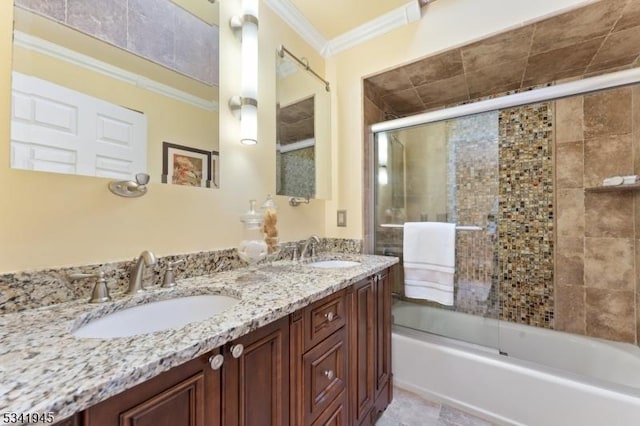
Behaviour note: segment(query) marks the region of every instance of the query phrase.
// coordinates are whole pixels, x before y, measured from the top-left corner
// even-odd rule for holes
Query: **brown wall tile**
[[[413,87],[403,67],[400,67],[371,77],[366,80],[370,83],[379,91],[382,96],[405,90]]]
[[[585,140],[585,155],[584,168],[585,170],[584,183],[586,187],[598,186],[602,185],[603,179],[607,177],[633,174],[633,154],[630,134],[624,135],[604,136]],[[629,116],[628,111],[625,115]]]
[[[555,282],[557,285],[570,286],[584,286],[584,238],[558,237],[557,246],[557,250],[555,260]]]
[[[529,25],[518,29],[500,34],[466,46],[461,49],[464,66],[466,70],[478,69],[488,67],[497,64],[510,63],[526,57],[529,55],[534,26]]]
[[[557,192],[557,233],[558,237],[570,237],[579,238],[584,236],[585,217],[584,204],[584,191],[581,189],[559,189]]]
[[[633,193],[625,192],[620,193],[587,193],[585,196],[585,235],[588,237],[608,237],[627,238],[634,234],[634,212]]]
[[[632,96],[631,87],[602,91],[597,93],[585,96],[584,103],[584,114],[585,138],[591,138],[603,136],[629,134],[632,130],[632,122],[630,113],[632,102]]]
[[[586,288],[586,330],[588,335],[601,338],[632,343],[636,343],[636,332],[634,324],[635,318],[635,291],[613,291],[602,289]]]
[[[557,285],[555,289],[555,317],[554,324],[556,330],[580,334],[584,335],[586,331],[585,294],[585,288],[581,286],[575,286]]]
[[[640,25],[640,2],[634,0],[630,0],[627,5],[623,11],[623,15],[618,21],[615,26],[614,31],[615,32],[631,27]]]
[[[428,57],[408,65],[402,67],[410,81],[414,86],[418,86],[445,79],[464,73],[463,63],[460,49],[455,49],[443,53]]]
[[[503,64],[497,64],[481,69],[466,72],[469,94],[472,99],[497,93],[497,92],[511,90],[519,88],[521,83],[526,66],[526,59],[522,59],[514,62],[507,66]]]
[[[634,259],[635,259],[633,238],[593,238],[589,237],[585,238],[584,273],[585,287],[604,289],[608,291],[621,290],[635,291]]]
[[[610,29],[621,15],[626,0],[607,0],[598,2],[546,20],[536,24],[532,48],[533,54],[568,46],[587,40],[603,36],[609,33]]]
[[[591,61],[603,42],[604,38],[599,38],[534,55],[530,55],[524,79],[526,85],[532,85],[545,83],[575,75],[582,74]]]
[[[556,143],[580,141],[584,139],[583,106],[584,96],[576,96],[556,101],[555,125]]]
[[[406,90],[395,92],[389,95],[384,96],[383,100],[391,111],[401,114],[408,112],[412,112],[423,108],[423,104],[414,87]]]
[[[626,64],[631,64],[640,53],[640,25],[611,34],[608,36],[600,49],[593,59],[592,65],[602,63],[619,61],[623,58],[629,58]]]
[[[576,142],[569,142],[556,145],[556,152],[555,156],[556,164],[556,187],[559,189],[574,188],[583,188],[584,166],[584,145],[582,141]],[[556,124],[556,128],[561,128],[562,125]]]
[[[467,90],[467,86],[465,77],[463,74],[416,87],[416,90],[425,107],[436,105],[442,103],[461,102],[469,99],[469,95]]]

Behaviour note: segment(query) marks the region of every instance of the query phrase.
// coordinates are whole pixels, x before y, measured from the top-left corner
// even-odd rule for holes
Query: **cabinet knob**
[[[233,357],[235,358],[239,358],[242,354],[244,349],[242,344],[235,344],[237,345],[233,345],[230,350]]]
[[[224,356],[220,354],[216,354],[218,355],[211,356],[209,359],[209,363],[212,370],[218,370],[222,366],[224,362]]]
[[[327,312],[329,313],[325,313],[325,315],[324,315],[327,320],[327,321],[331,322],[335,318],[335,314],[332,312]]]
[[[332,380],[334,378],[335,374],[333,371],[334,370],[326,370],[325,369],[324,374],[329,380]]]

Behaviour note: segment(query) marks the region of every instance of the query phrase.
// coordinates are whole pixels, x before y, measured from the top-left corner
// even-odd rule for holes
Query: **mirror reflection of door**
[[[173,161],[163,156],[163,142],[178,144],[194,152],[207,151],[208,164],[203,164],[203,173],[212,172],[218,159],[218,69],[219,55],[218,6],[204,0],[105,0],[98,2],[74,2],[43,0],[15,0],[11,134],[12,154],[11,167],[37,171],[126,179],[140,172],[150,173],[152,182],[161,182],[163,169]]]
[[[278,106],[277,111],[278,122],[277,131],[277,168],[280,174],[277,184],[277,194],[282,195],[313,198],[315,194],[315,120],[314,107],[315,95],[311,97],[285,106]]]

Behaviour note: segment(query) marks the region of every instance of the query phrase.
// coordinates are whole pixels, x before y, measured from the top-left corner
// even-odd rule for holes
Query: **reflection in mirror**
[[[282,46],[277,53],[277,109],[276,118],[277,122],[276,185],[277,194],[295,197],[329,198],[330,164],[330,96],[328,83],[321,79],[305,64],[305,60],[297,58]]]
[[[218,162],[218,7],[205,0],[132,0],[125,2],[115,0],[71,2],[60,0],[15,0],[14,54],[13,59],[11,135],[11,167],[21,169],[131,180],[139,172],[151,174],[151,181],[203,187],[217,187],[214,158]],[[187,148],[173,156],[163,151],[163,142]],[[193,174],[194,179],[173,179],[176,172]]]

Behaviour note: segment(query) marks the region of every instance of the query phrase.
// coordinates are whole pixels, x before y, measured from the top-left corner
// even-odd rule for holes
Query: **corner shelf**
[[[636,191],[640,190],[640,182],[638,183],[624,185],[602,186],[585,188],[584,191],[587,193],[617,192],[630,191]]]

